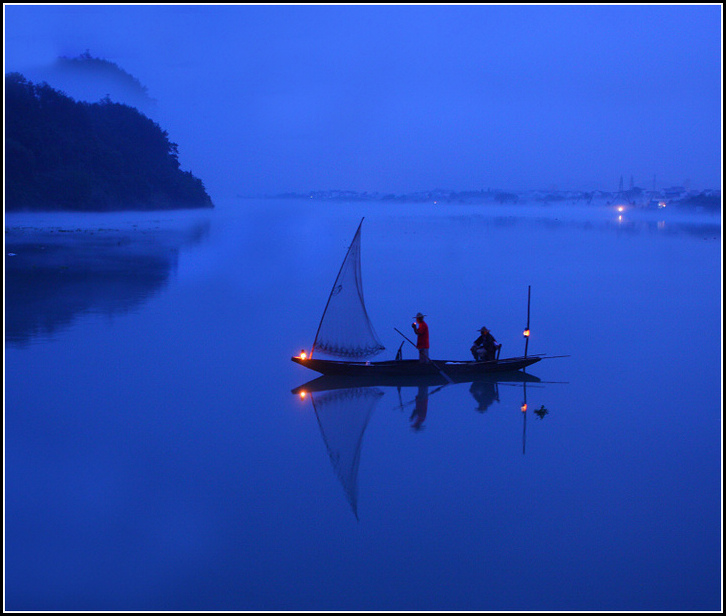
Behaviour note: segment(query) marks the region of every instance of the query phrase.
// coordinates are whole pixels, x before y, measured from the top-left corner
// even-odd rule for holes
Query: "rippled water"
[[[721,579],[721,221],[708,215],[538,206],[491,208],[468,206],[238,201],[208,212],[101,215],[6,215],[5,392],[5,608],[22,610],[719,610]],[[387,349],[380,358],[393,358],[414,313],[427,313],[434,359],[466,359],[478,329],[485,324],[503,345],[502,356],[522,355],[528,286],[532,288],[530,353],[569,356],[542,360],[522,375],[470,383],[341,384],[314,392],[316,374],[290,361],[291,356],[310,346],[335,275],[363,216],[363,278],[368,312]]]

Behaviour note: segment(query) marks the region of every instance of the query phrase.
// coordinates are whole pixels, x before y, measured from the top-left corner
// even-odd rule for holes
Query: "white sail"
[[[311,357],[316,352],[337,357],[356,359],[371,357],[381,352],[385,348],[378,338],[365,308],[361,272],[361,221],[341,267],[332,289],[321,320],[311,352]]]

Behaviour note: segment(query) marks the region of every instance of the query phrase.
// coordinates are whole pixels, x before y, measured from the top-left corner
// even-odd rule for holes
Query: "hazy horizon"
[[[49,70],[59,57],[75,57],[86,52],[114,63],[140,81],[155,103],[143,110],[178,142],[181,167],[201,178],[213,200],[230,196],[330,190],[406,193],[431,190],[616,190],[620,177],[645,189],[684,185],[697,190],[721,188],[721,6],[428,6],[70,5],[4,5],[4,69],[35,81],[53,74]]]

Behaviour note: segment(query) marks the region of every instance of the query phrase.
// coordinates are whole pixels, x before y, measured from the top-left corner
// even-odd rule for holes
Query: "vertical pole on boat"
[[[531,285],[528,285],[528,294],[527,317],[527,322],[526,327],[524,331],[525,342],[525,346],[524,357],[527,357],[528,344],[529,340],[530,330],[530,307],[531,289]]]

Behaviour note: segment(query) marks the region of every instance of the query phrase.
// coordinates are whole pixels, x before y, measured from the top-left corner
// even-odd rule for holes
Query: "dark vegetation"
[[[213,207],[201,180],[179,167],[177,144],[169,142],[167,132],[135,108],[106,99],[96,103],[78,102],[46,84],[33,84],[16,72],[5,76],[5,210],[61,210],[94,211],[130,209],[165,209]]]

